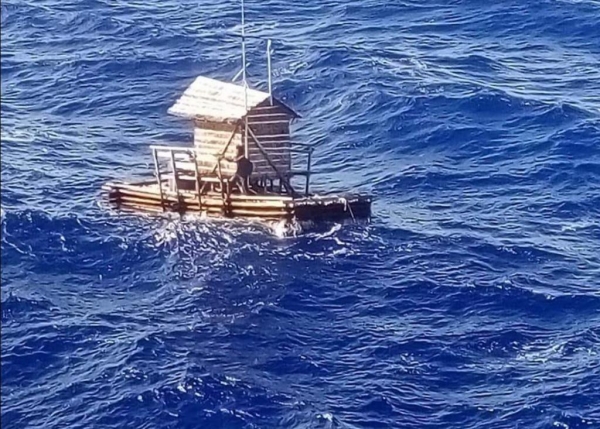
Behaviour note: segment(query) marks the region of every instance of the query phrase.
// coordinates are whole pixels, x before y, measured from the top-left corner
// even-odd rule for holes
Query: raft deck
[[[250,217],[268,219],[293,219],[304,221],[355,219],[369,218],[371,213],[371,197],[352,194],[334,195],[314,195],[293,197],[289,195],[273,194],[244,194],[209,191],[202,194],[194,190],[173,189],[165,179],[160,187],[156,180],[143,182],[131,183],[106,183],[103,188],[108,194],[109,202],[121,208],[147,212],[203,213],[209,216],[226,217]]]

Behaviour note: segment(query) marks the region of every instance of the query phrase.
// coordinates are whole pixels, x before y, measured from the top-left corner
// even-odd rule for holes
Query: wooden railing
[[[305,176],[305,195],[308,196],[309,194],[310,180],[312,173],[312,155],[315,149],[314,145],[305,144],[301,143],[292,143],[292,147],[290,151],[297,154],[306,155],[306,170],[291,170],[288,174],[290,179],[294,176]]]
[[[221,185],[222,194],[225,203],[225,198],[224,191],[228,185],[228,181],[224,179],[221,173],[221,158],[215,155],[215,168],[211,174],[203,176],[199,170],[198,161],[198,154],[196,148],[192,147],[184,147],[161,145],[150,145],[154,162],[154,170],[159,190],[162,205],[164,210],[164,198],[163,181],[165,173],[161,169],[160,159],[167,159],[171,167],[170,178],[172,179],[173,189],[178,199],[180,195],[179,190],[179,184],[180,176],[182,171],[190,172],[190,169],[183,170],[178,167],[177,162],[184,162],[192,164],[193,179],[195,183],[195,189],[198,201],[199,208],[202,209],[202,193],[206,184],[201,182],[209,180],[216,172]],[[276,171],[283,183],[287,182],[294,176],[305,176],[305,195],[309,196],[310,180],[312,173],[312,155],[315,149],[314,145],[299,143],[292,143],[289,152],[300,155],[306,155],[306,170],[292,170],[284,173]],[[293,195],[296,193],[291,189]]]
[[[168,146],[152,145],[150,147],[152,151],[155,168],[155,173],[159,189],[161,204],[164,210],[162,182],[163,182],[159,159],[161,157],[169,159],[171,164],[173,189],[175,192],[178,199],[179,199],[179,192],[178,181],[179,183],[178,171],[176,162],[176,154],[185,154],[190,155],[194,168],[194,178],[199,209],[202,210],[202,204],[200,188],[200,175],[198,170],[198,166],[196,158],[196,150],[192,147],[178,147]]]

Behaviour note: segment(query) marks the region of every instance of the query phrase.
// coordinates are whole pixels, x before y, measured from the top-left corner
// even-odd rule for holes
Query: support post
[[[308,152],[307,163],[306,181],[305,190],[305,194],[308,198],[309,192],[309,188],[311,172],[311,160],[312,156],[313,148],[309,148]]]
[[[249,143],[248,139],[249,129],[247,114],[244,118],[245,127],[244,140],[244,149],[245,157],[249,159],[250,158],[249,151]],[[247,108],[246,111],[247,113]]]
[[[222,211],[223,215],[226,215],[226,201],[225,186],[225,182],[222,176],[221,167],[219,162],[218,167],[218,175],[220,183],[221,196],[222,200]]]
[[[177,200],[179,200],[178,183],[178,179],[176,165],[175,158],[173,150],[170,150],[171,163],[173,171],[173,188],[176,194]]]
[[[153,157],[155,165],[155,174],[157,179],[160,197],[161,206],[163,211],[165,211],[165,208],[162,187],[162,183],[160,169],[157,152],[157,149],[153,148],[152,149]]]
[[[197,153],[195,148],[194,147],[192,154],[193,152],[193,158],[195,173],[195,188],[197,195],[198,202],[198,206],[200,213],[202,210],[202,202],[201,193],[200,182],[200,178],[197,161]]]

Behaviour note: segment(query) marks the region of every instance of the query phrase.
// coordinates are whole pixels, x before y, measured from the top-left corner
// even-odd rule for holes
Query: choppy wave
[[[2,423],[5,428],[151,427],[438,428],[584,428],[600,426],[600,341],[600,149],[600,6],[597,1],[543,0],[533,4],[509,0],[490,3],[357,0],[348,2],[248,2],[250,78],[257,86],[265,85],[264,40],[274,39],[277,93],[304,115],[296,130],[297,139],[319,143],[315,189],[367,191],[375,196],[374,218],[370,224],[274,225],[117,213],[99,203],[99,188],[104,181],[150,174],[148,145],[156,141],[179,144],[191,138],[188,125],[166,115],[167,108],[196,74],[229,80],[239,71],[237,2],[158,2],[9,0],[2,3],[2,239]]]

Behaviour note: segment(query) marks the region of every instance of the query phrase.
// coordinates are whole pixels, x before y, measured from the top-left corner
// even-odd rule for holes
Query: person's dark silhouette
[[[252,174],[253,170],[253,165],[251,161],[246,157],[243,145],[236,146],[236,154],[235,158],[228,160],[236,163],[236,171],[234,175],[231,180],[232,183],[237,184],[241,192],[245,194],[249,193],[250,186],[249,179]]]

